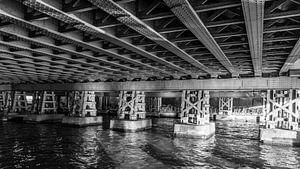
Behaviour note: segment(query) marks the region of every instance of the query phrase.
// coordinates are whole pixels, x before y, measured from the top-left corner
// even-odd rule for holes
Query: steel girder
[[[262,76],[262,61],[263,41],[263,27],[264,7],[264,1],[266,0],[241,0],[244,15],[247,34],[249,45],[252,60],[254,72],[254,76]]]
[[[145,23],[128,11],[115,2],[111,0],[88,0],[95,5],[108,13],[113,16],[122,23],[123,23],[132,29],[138,32],[146,37],[167,49],[174,54],[179,57],[193,65],[201,69],[210,74],[217,74],[217,72],[207,67],[189,55],[184,51],[160,34],[151,27]]]
[[[233,76],[238,76],[239,72],[239,70],[233,66],[229,59],[225,56],[224,52],[223,52],[206,27],[193,8],[187,0],[164,0],[165,3],[170,7],[172,11],[182,22],[203,44],[219,61]]]
[[[148,52],[130,43],[126,40],[118,38],[101,28],[99,28],[77,17],[77,16],[66,13],[52,6],[45,2],[44,1],[46,0],[24,0],[23,4],[36,10],[46,14],[61,21],[71,25],[76,28],[84,32],[88,33],[117,45],[125,48],[138,54],[142,56],[158,62],[162,63],[186,74],[188,74],[191,72],[188,72],[182,68],[178,67],[178,66],[164,60],[160,58],[155,55]],[[143,65],[145,66],[160,72],[164,74],[170,75],[174,75],[174,73],[170,73],[166,71],[157,68],[149,65]]]

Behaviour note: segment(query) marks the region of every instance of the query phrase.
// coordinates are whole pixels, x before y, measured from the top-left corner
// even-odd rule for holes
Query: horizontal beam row
[[[29,91],[72,91],[76,90],[83,91],[120,91],[125,90],[130,91],[134,90],[149,91],[169,91],[192,90],[251,90],[280,89],[300,89],[300,79],[296,78],[288,77],[280,77],[268,78],[254,77],[256,78],[230,79],[215,79],[195,80],[197,79],[189,80],[177,80],[155,81],[121,82],[103,82],[81,83],[50,84],[12,84],[12,90]]]

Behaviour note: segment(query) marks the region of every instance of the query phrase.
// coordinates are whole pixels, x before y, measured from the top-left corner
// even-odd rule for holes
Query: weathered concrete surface
[[[7,117],[5,116],[1,116],[0,119],[0,121],[8,121]]]
[[[10,112],[7,116],[8,121],[23,121],[23,119],[28,115],[25,114],[11,113]]]
[[[235,121],[246,121],[257,122],[257,116],[253,115],[232,115],[232,120]]]
[[[175,112],[165,112],[163,113],[159,113],[160,118],[161,117],[172,118],[176,118],[177,117],[177,113]]]
[[[64,116],[64,114],[41,114],[39,115],[33,114],[29,115],[26,115],[23,119],[23,121],[28,122],[56,122],[60,123],[62,120]]]
[[[300,146],[300,131],[294,130],[276,129],[267,129],[262,127],[259,131],[260,132],[259,136],[260,142],[268,144],[281,145]]]
[[[94,117],[65,117],[62,119],[62,123],[63,125],[74,126],[86,126],[97,125],[101,125],[103,121],[103,120],[102,116],[98,116]]]
[[[200,125],[182,124],[174,124],[174,135],[177,137],[196,138],[207,139],[214,135],[215,133],[215,123],[213,122],[208,123],[210,124]]]
[[[125,120],[114,119],[110,120],[110,129],[118,131],[129,132],[133,132],[140,131],[152,128],[152,119],[148,119],[130,120]]]
[[[216,115],[216,120],[221,121],[246,121],[257,122],[257,116],[253,115]]]

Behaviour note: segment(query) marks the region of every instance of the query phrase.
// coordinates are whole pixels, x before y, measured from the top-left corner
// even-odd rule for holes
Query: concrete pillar
[[[31,113],[34,114],[55,114],[57,113],[56,102],[55,94],[54,92],[40,91],[35,91],[33,97],[32,108]]]
[[[191,91],[187,90],[182,92],[182,101],[180,119],[181,123],[190,124],[194,124],[198,125],[207,124],[209,123],[209,91]]]
[[[231,116],[229,115],[232,115],[233,109],[233,98],[227,97],[223,97],[219,98],[219,114]]]
[[[75,91],[69,93],[69,97],[68,100],[70,109],[69,112],[68,117],[64,117],[62,121],[62,123],[66,125],[77,126],[85,126],[102,124],[102,116],[97,116],[96,102],[95,99],[95,92],[93,91]]]
[[[12,103],[11,102],[11,92],[9,91],[1,91],[0,94],[0,108],[1,114],[0,116],[2,121],[7,121],[7,116]]]
[[[0,111],[2,112],[5,106],[5,102],[6,102],[5,98],[6,92],[2,91],[0,93]]]
[[[27,112],[28,105],[27,104],[26,96],[26,92],[20,91],[14,91],[12,95],[14,96],[12,96],[13,98],[11,112],[13,113],[26,114]]]
[[[146,118],[145,101],[145,96],[144,92],[140,91],[121,91],[119,97],[119,103],[118,118],[121,119],[133,120],[144,119]]]
[[[61,122],[62,119],[64,115],[62,114],[57,114],[57,110],[56,97],[54,92],[44,91],[35,91],[33,95],[32,105],[30,114],[29,114],[23,118],[24,121],[35,122]]]
[[[145,93],[142,91],[121,91],[119,95],[119,106],[117,118],[119,119],[114,119],[110,120],[110,128],[114,130],[118,130],[127,132],[131,132],[148,129],[152,127],[152,123],[151,119],[146,119],[146,112],[145,97]]]
[[[6,109],[8,109],[11,105],[11,92],[9,91],[1,91],[0,94],[0,109],[2,112]]]
[[[162,98],[160,97],[147,97],[145,98],[146,106],[146,110],[149,116],[149,113],[151,117],[152,116],[157,117],[162,105]]]
[[[260,141],[267,143],[282,144],[289,144],[291,145],[300,144],[299,129],[298,123],[299,121],[300,92],[299,90],[295,90],[289,89],[291,90],[268,90],[264,101],[265,110],[264,108],[265,119],[264,124],[260,128]]]
[[[109,100],[109,96],[103,96],[103,101],[102,106],[103,108],[102,109],[107,111],[108,109],[109,111],[109,103],[110,105]]]
[[[211,137],[215,132],[215,124],[210,122],[209,119],[209,91],[193,90],[195,91],[188,90],[186,90],[182,92],[182,99],[180,119],[180,123],[174,125],[174,133],[176,136],[183,137],[189,137],[206,138],[204,139]]]
[[[100,96],[96,96],[96,99],[97,103],[96,101],[97,110],[101,110],[99,111],[103,110],[103,97],[105,96],[101,95]]]
[[[70,109],[71,107],[69,116],[80,117],[85,117],[96,116],[97,114],[95,98],[95,93],[91,91],[75,91],[70,94],[70,105],[71,103]]]

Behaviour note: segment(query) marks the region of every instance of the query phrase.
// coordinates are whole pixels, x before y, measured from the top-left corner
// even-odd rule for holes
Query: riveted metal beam
[[[105,29],[98,28],[79,18],[77,16],[66,13],[52,6],[45,2],[45,0],[26,0],[22,3],[27,6],[37,10],[61,21],[72,25],[76,28],[82,31],[93,35],[100,38],[108,41],[114,44],[118,45],[136,53],[140,55],[150,59],[161,63],[176,69],[183,72],[187,74],[190,73],[185,70],[181,68],[154,55],[132,44],[125,40],[118,38],[110,33],[104,30]],[[147,65],[143,66],[148,67],[155,70],[167,75],[174,75],[174,73],[171,73],[153,66]]]
[[[5,19],[14,24],[23,27],[25,27],[32,30],[37,30],[41,31],[44,35],[55,38],[55,39],[60,40],[74,44],[90,50],[96,52],[121,59],[126,61],[128,62],[135,63],[136,61],[130,58],[125,57],[121,55],[113,53],[98,46],[88,43],[82,41],[58,32],[38,25],[33,23],[31,23],[22,19],[9,14],[3,10],[0,9],[0,18]],[[148,74],[148,72],[145,72],[141,70],[124,65],[111,61],[109,61],[106,59],[78,53],[79,52],[71,53],[74,55],[78,55],[83,58],[86,58],[113,66],[132,71],[140,73]],[[108,67],[104,67],[102,68],[111,71],[116,71],[115,69],[107,68]],[[60,50],[59,46],[55,49]],[[146,66],[144,65],[142,64],[142,66]],[[121,71],[123,74],[124,72]]]
[[[151,27],[145,23],[128,11],[122,7],[118,4],[111,0],[88,0],[95,5],[108,13],[113,16],[118,20],[126,25],[132,29],[147,37],[148,38],[153,41],[167,49],[171,52],[175,54],[179,57],[188,62],[194,66],[199,68],[210,74],[217,73],[217,72],[207,67],[189,55],[178,47],[163,36],[157,32]]]
[[[249,45],[253,66],[254,72],[254,76],[262,76],[262,66],[263,36],[263,24],[264,10],[264,6],[265,0],[241,0],[245,21],[247,34]]]
[[[233,66],[229,59],[225,56],[224,52],[223,52],[206,27],[193,8],[187,0],[164,0],[165,3],[170,7],[172,11],[182,22],[204,45],[219,61],[233,76],[238,76],[239,72],[239,70]]]
[[[133,90],[150,91],[170,91],[193,90],[248,90],[253,91],[253,90],[276,89],[300,89],[300,79],[296,78],[287,77],[283,77],[265,78],[257,77],[255,78],[245,78],[219,79],[197,80],[180,80],[158,81],[150,81],[128,82],[104,82],[82,83],[51,84],[34,84],[30,85],[20,84],[15,84],[12,86],[12,90],[34,91],[32,90],[61,91],[85,90],[88,91],[118,91],[125,90],[129,91]]]
[[[299,39],[292,50],[285,62],[281,69],[280,68],[280,73],[282,73],[287,72],[294,63],[299,59],[300,53],[300,37]]]

